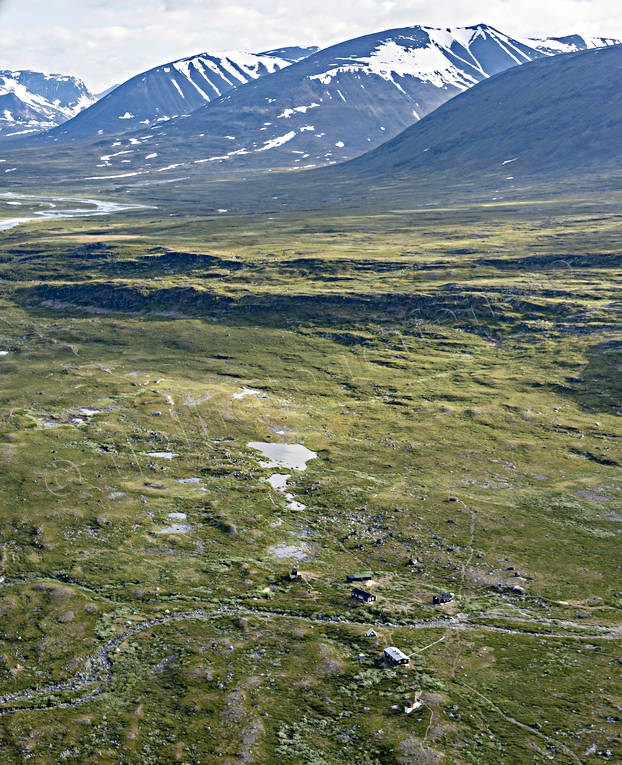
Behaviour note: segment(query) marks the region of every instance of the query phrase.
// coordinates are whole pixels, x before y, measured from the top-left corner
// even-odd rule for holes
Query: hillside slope
[[[606,49],[594,50],[538,61],[505,72],[460,95],[386,144],[339,168],[339,173],[389,177],[399,175],[408,176],[447,171],[453,175],[495,172],[506,181],[513,181],[522,173],[571,171],[575,168],[612,164],[622,160],[622,89],[619,82],[622,69],[622,45]]]

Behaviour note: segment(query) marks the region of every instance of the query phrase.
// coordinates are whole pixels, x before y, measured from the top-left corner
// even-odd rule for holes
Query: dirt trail
[[[254,616],[267,619],[282,618],[310,623],[345,623],[362,628],[370,626],[378,628],[437,629],[464,631],[469,630],[491,631],[505,634],[548,639],[606,640],[622,640],[622,627],[590,626],[599,632],[587,634],[540,632],[533,632],[472,622],[465,617],[450,620],[446,619],[400,623],[385,621],[363,623],[346,619],[315,616],[302,616],[284,611],[244,608],[217,608],[213,610],[198,609],[188,612],[167,615],[140,623],[107,642],[85,662],[83,669],[71,678],[59,683],[7,694],[0,695],[0,716],[19,711],[23,711],[74,707],[92,700],[112,681],[112,664],[109,654],[127,639],[160,625],[196,619],[203,620],[229,616]],[[96,683],[97,687],[79,699],[43,705],[19,707],[15,704],[21,700],[36,701],[36,697],[67,692],[81,692]],[[547,624],[546,620],[523,620],[522,623]],[[581,629],[586,626],[564,621],[565,626]]]

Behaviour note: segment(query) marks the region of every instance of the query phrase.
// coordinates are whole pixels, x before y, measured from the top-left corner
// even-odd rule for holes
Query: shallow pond
[[[260,463],[262,467],[270,468],[281,467],[301,471],[306,470],[308,460],[317,458],[318,455],[301,444],[285,444],[262,442],[251,442],[247,445],[253,449],[260,451],[263,456],[269,460]]]

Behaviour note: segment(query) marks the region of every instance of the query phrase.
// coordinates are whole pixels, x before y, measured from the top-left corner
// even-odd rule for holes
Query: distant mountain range
[[[124,175],[192,164],[278,168],[318,166],[343,161],[357,156],[395,136],[457,94],[502,71],[539,58],[615,44],[616,40],[576,36],[546,39],[513,38],[485,24],[465,28],[441,29],[419,26],[390,30],[354,39],[311,54],[293,63],[290,48],[253,56],[244,53],[222,58],[202,56],[157,68],[132,79],[44,138],[58,142],[86,139],[114,133],[111,144],[99,143],[101,160],[95,167],[119,169]],[[124,131],[142,122],[144,132],[123,136]]]
[[[546,173],[568,174],[580,169],[593,169],[609,165],[617,169],[622,161],[622,90],[617,72],[622,71],[622,45],[538,61],[506,71],[453,99],[384,145],[348,163],[321,172],[343,176],[353,175],[402,182],[407,185],[433,175],[446,177],[453,182],[478,175],[497,176],[500,191],[530,175]]]
[[[45,146],[53,146],[57,160],[76,141],[80,141],[79,161],[76,165],[87,179],[120,178],[191,168],[285,169],[315,167],[349,160],[382,145],[453,98],[494,77],[504,71],[540,59],[616,45],[617,40],[576,36],[549,39],[513,38],[488,25],[449,29],[414,26],[368,35],[321,50],[293,47],[253,54],[237,52],[199,55],[165,64],[131,78],[79,112],[82,104],[93,98],[80,80],[12,72],[16,85],[0,98],[19,98],[22,110],[6,105],[4,114],[15,128],[5,133],[22,134],[17,146],[37,146],[37,156],[45,157]],[[46,99],[59,113],[45,118],[60,121],[64,114],[80,112],[63,124],[39,136],[24,137],[25,123],[36,124],[35,105],[41,106],[43,84],[47,83]],[[451,126],[437,124],[438,140]],[[53,97],[62,84],[74,90]],[[518,91],[513,96],[517,103],[526,95]],[[502,125],[498,139],[500,147],[504,146]],[[31,77],[20,83],[15,76]],[[512,135],[512,123],[504,127]],[[38,87],[36,100],[30,93]]]
[[[41,73],[25,70],[2,70],[0,74],[0,135],[26,135],[50,129],[70,119],[94,103],[96,99],[89,91],[81,79],[66,75]]]
[[[133,129],[142,121],[152,122],[175,115],[186,114],[245,82],[296,62],[317,51],[317,47],[290,46],[256,55],[238,52],[211,55],[206,53],[170,63],[140,74],[123,84],[113,86],[93,96],[80,78],[57,74],[47,74],[31,71],[0,71],[0,136],[20,136],[40,133],[59,126],[118,90],[114,97],[76,124],[75,131],[90,134],[93,124],[98,123],[97,133],[121,133]]]

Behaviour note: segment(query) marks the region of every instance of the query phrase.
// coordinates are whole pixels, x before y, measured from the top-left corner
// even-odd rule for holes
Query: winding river
[[[0,194],[0,198],[7,198],[12,201],[39,202],[48,208],[32,213],[27,217],[20,217],[0,219],[0,231],[6,231],[27,222],[50,219],[75,218],[108,215],[131,210],[148,209],[146,205],[109,202],[96,199],[64,197],[44,197],[33,195],[23,195],[10,193]],[[57,206],[57,204],[83,205],[83,207],[75,207]]]

